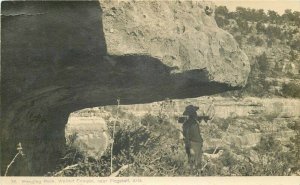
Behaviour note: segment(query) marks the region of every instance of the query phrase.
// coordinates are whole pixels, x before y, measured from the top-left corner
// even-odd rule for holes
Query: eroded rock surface
[[[8,175],[43,175],[50,169],[55,167],[56,162],[64,154],[64,128],[70,113],[83,108],[90,107],[116,104],[116,99],[121,98],[123,104],[143,103],[157,101],[167,98],[184,98],[208,95],[233,89],[244,85],[250,69],[247,58],[244,53],[240,50],[231,35],[217,27],[212,16],[206,15],[201,5],[189,2],[145,2],[121,2],[118,6],[111,2],[98,1],[80,2],[65,2],[18,1],[12,2],[6,1],[1,4],[2,11],[1,50],[1,170],[3,174],[7,165],[16,153],[16,143],[21,142],[26,156],[23,166],[16,162],[9,171]]]
[[[164,64],[172,68],[171,72],[180,73],[191,70],[201,69],[205,69],[208,73],[209,80],[229,84],[232,86],[240,86],[245,84],[250,68],[247,57],[239,48],[237,43],[229,33],[218,28],[212,16],[208,16],[205,12],[206,4],[195,1],[187,2],[176,1],[172,2],[166,1],[162,2],[150,1],[144,1],[134,2],[127,1],[103,3],[107,1],[101,1],[103,4],[103,27],[106,40],[108,53],[116,55],[133,54],[148,54],[159,59]]]

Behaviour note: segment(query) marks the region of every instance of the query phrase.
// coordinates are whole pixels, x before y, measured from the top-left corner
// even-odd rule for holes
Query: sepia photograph
[[[0,160],[2,177],[143,177],[197,177],[294,176],[299,182],[300,172],[300,1],[266,0],[231,1],[185,0],[103,0],[79,1],[37,0],[9,1],[1,0],[1,131]]]

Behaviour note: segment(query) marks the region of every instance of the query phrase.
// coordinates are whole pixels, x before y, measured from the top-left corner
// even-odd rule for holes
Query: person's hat
[[[197,115],[196,111],[200,108],[198,107],[193,105],[189,105],[185,108],[185,112],[184,110],[183,115],[188,115],[189,116],[193,115]]]

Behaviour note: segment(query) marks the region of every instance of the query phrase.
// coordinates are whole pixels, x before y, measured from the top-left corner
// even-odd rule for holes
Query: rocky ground
[[[275,98],[265,99],[252,97],[237,99],[239,98],[226,98],[217,96],[212,98],[204,97],[195,99],[175,100],[168,100],[147,104],[126,105],[114,106],[97,107],[85,109],[75,112],[70,115],[66,131],[67,135],[77,133],[78,137],[73,144],[80,150],[85,151],[87,155],[94,157],[99,158],[99,154],[104,153],[105,147],[110,147],[109,131],[106,127],[107,124],[115,122],[122,124],[134,122],[139,122],[140,125],[146,117],[150,115],[168,120],[177,131],[176,131],[180,138],[172,140],[173,144],[177,145],[185,160],[181,131],[181,124],[176,121],[184,110],[185,106],[192,104],[200,107],[198,115],[213,115],[214,119],[206,124],[204,121],[200,123],[202,135],[204,139],[204,161],[210,161],[207,167],[206,175],[247,175],[247,173],[241,173],[241,170],[233,170],[235,164],[220,165],[221,158],[226,157],[234,163],[244,163],[255,168],[264,163],[261,160],[262,155],[257,149],[266,138],[271,137],[274,141],[278,142],[282,152],[291,153],[290,149],[291,139],[298,133],[289,127],[295,122],[300,122],[299,114],[300,99]],[[289,175],[297,173],[287,169],[280,169],[272,174],[266,171],[255,172],[250,170],[248,175]],[[282,165],[291,165],[286,161],[282,161]],[[78,119],[86,121],[79,123]],[[118,117],[115,115],[118,110]],[[84,126],[84,130],[79,128]],[[99,137],[103,140],[98,141]]]

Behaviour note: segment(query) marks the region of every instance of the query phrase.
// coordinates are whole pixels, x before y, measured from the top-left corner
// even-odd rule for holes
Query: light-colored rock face
[[[69,118],[67,123],[65,132],[67,143],[68,145],[73,147],[82,152],[86,155],[94,158],[99,159],[109,145],[110,143],[110,138],[105,120],[101,117],[85,117],[71,114]],[[68,139],[73,136],[76,136],[72,140]]]
[[[87,1],[4,1],[1,5],[1,116],[1,149],[1,168],[3,172],[15,150],[15,145],[21,141],[29,162],[28,168],[31,174],[44,174],[48,168],[54,167],[55,163],[63,153],[62,149],[65,143],[64,129],[69,113],[83,108],[116,104],[116,99],[121,98],[123,104],[144,103],[158,101],[168,98],[183,98],[196,97],[223,92],[245,84],[249,70],[249,66],[246,55],[238,48],[232,36],[217,27],[212,16],[206,15],[200,3],[164,1],[150,2],[146,1],[122,2],[115,4],[116,1],[109,2]],[[23,168],[18,168],[14,174],[24,174]],[[44,151],[45,155],[41,155],[37,151]]]
[[[164,64],[171,67],[173,73],[180,73],[191,70],[203,69],[207,69],[209,80],[229,84],[232,86],[240,86],[245,84],[250,68],[247,57],[239,48],[237,43],[229,33],[218,28],[213,17],[205,13],[205,5],[196,1],[187,2],[173,1],[140,1],[136,2],[124,1],[101,1],[101,6],[103,10],[103,28],[106,39],[108,53],[115,55],[127,55],[146,54],[159,59]]]

